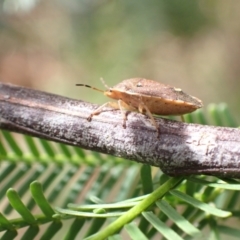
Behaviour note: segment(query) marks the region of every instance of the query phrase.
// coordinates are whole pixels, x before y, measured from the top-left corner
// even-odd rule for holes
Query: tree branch
[[[167,174],[175,176],[179,175],[200,174],[206,174],[224,177],[240,177],[240,129],[189,124],[160,118],[156,118],[156,122],[160,125],[160,136],[158,139],[156,129],[145,115],[133,112],[128,113],[127,127],[125,130],[122,126],[122,116],[120,111],[110,108],[96,116],[95,115],[90,123],[86,119],[89,115],[97,106],[89,103],[35,90],[13,85],[0,83],[0,128],[72,145],[100,152],[159,167]]]

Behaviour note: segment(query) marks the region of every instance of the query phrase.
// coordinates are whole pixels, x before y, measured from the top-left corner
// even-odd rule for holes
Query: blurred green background
[[[202,0],[198,1],[184,0],[123,0],[119,1],[99,0],[57,0],[53,1],[45,0],[1,0],[0,5],[0,79],[4,82],[9,82],[95,103],[101,103],[106,102],[106,98],[100,93],[85,88],[75,87],[75,83],[85,83],[103,89],[104,87],[98,78],[103,77],[108,85],[112,86],[124,79],[135,77],[142,77],[155,80],[181,88],[186,92],[201,99],[204,104],[226,102],[239,123],[240,117],[239,105],[240,99],[240,1],[228,0]]]

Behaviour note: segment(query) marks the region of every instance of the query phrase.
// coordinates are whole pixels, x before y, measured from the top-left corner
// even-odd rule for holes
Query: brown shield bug
[[[101,90],[91,86],[83,84],[76,84],[76,86],[84,86],[102,92],[107,96],[114,99],[118,100],[117,108],[121,110],[123,117],[123,127],[126,128],[126,119],[127,121],[126,111],[123,109],[134,111],[138,111],[149,116],[153,125],[155,126],[159,134],[159,126],[154,119],[152,114],[161,115],[181,115],[188,113],[190,113],[203,106],[202,101],[197,98],[187,94],[180,89],[155,81],[142,78],[132,78],[123,81],[113,87],[109,88],[101,78],[103,84],[107,87],[106,91]],[[111,102],[107,102],[101,106],[91,113],[87,120],[91,121],[92,117],[102,112],[103,108],[112,104]]]

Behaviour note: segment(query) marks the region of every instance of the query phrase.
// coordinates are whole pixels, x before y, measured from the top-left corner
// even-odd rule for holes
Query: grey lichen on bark
[[[159,167],[167,174],[174,176],[180,175],[201,174],[206,174],[224,177],[240,178],[240,129],[221,127],[208,126],[196,124],[191,124],[159,118],[154,118],[160,127],[160,135],[158,138],[156,129],[151,123],[147,116],[134,112],[129,112],[127,123],[125,130],[122,125],[122,116],[120,110],[108,108],[93,118],[91,122],[86,120],[89,115],[98,106],[89,103],[35,90],[9,84],[0,83],[0,128],[7,130],[18,132],[83,148],[109,154],[131,160]]]

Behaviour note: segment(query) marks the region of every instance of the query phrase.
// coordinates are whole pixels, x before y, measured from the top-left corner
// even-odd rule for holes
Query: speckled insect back
[[[115,86],[104,92],[105,95],[111,98],[116,99],[120,99],[130,106],[134,108],[138,108],[141,101],[149,109],[152,114],[161,115],[180,115],[184,114],[189,113],[203,106],[202,101],[195,97],[189,95],[183,92],[180,88],[176,88],[171,86],[160,83],[156,81],[140,78],[131,78],[123,81]]]
[[[89,87],[102,92],[107,96],[114,99],[118,100],[118,107],[121,111],[123,115],[123,127],[126,127],[126,111],[123,109],[132,110],[137,110],[142,113],[144,113],[150,117],[152,123],[157,129],[159,134],[159,126],[153,118],[152,114],[161,115],[182,115],[188,113],[190,113],[203,106],[202,101],[199,99],[185,93],[179,88],[177,88],[167,85],[155,81],[142,78],[132,78],[123,81],[115,86],[105,91],[100,90],[87,85],[81,84],[76,84],[79,86],[84,86]],[[110,103],[106,103],[98,108],[88,116],[89,122],[93,116],[100,113],[105,106],[110,105]]]

